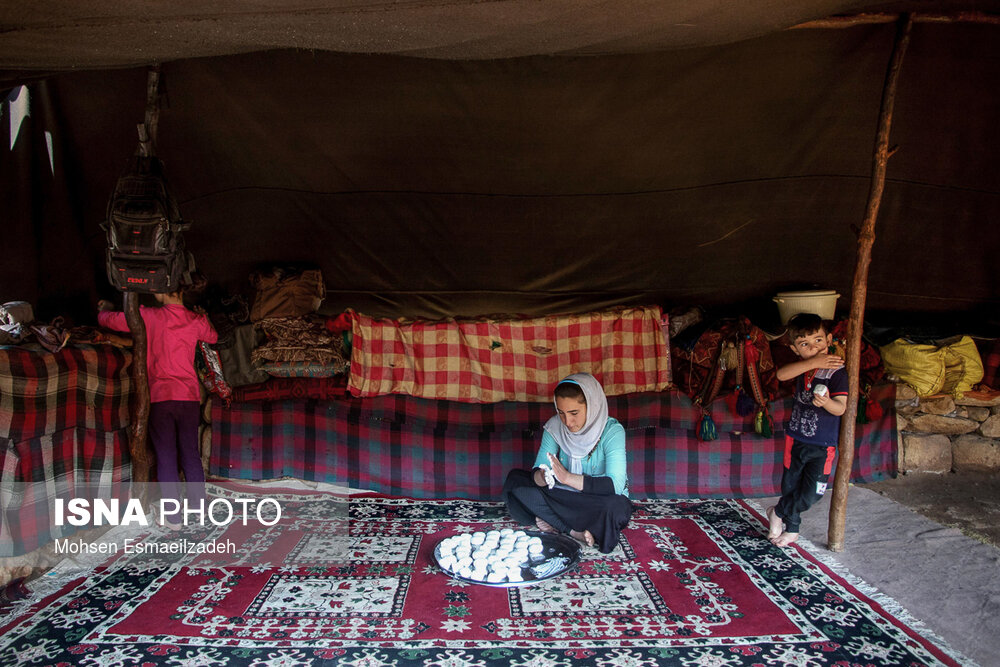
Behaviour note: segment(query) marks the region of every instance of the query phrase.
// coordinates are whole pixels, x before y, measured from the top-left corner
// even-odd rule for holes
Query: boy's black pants
[[[836,452],[836,447],[827,447],[794,441],[791,437],[786,437],[786,445],[784,461],[784,469],[781,482],[781,497],[776,506],[776,514],[784,520],[787,532],[798,533],[800,528],[800,514],[808,509],[824,495]]]

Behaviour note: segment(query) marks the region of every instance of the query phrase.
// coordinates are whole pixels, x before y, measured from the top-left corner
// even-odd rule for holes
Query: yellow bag
[[[984,368],[981,357],[973,339],[968,336],[961,336],[946,344],[942,349],[946,350],[945,365],[945,379],[942,391],[960,398],[984,377]]]
[[[916,390],[918,396],[923,397],[946,392],[959,398],[983,378],[984,370],[980,356],[973,340],[968,336],[962,336],[941,346],[913,343],[900,339],[880,348],[883,363],[887,371],[896,375]]]

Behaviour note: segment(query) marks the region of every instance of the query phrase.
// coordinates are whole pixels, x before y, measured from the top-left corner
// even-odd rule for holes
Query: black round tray
[[[442,538],[435,546],[433,552],[434,562],[443,573],[455,579],[478,585],[507,588],[533,585],[545,580],[552,579],[572,570],[579,564],[581,557],[580,543],[566,535],[523,530],[528,536],[538,536],[542,541],[544,559],[521,568],[522,582],[489,582],[463,577],[442,567],[440,563],[440,545],[446,538]]]

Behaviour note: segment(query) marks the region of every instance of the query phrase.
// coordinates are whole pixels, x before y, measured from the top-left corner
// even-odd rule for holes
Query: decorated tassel
[[[763,437],[773,437],[773,421],[766,408],[763,408],[757,412],[755,419],[755,432]]]
[[[738,387],[738,395],[736,403],[736,413],[741,416],[745,417],[750,415],[757,407],[756,401],[750,396],[746,392],[742,387]]]
[[[739,394],[740,394],[739,385],[733,391],[728,393],[725,398],[725,402],[731,414],[738,414]]]
[[[737,369],[739,362],[738,354],[735,345],[731,342],[726,342],[723,347],[720,353],[722,367],[726,370],[733,370]]]
[[[717,429],[710,415],[707,411],[704,414],[699,427],[698,434],[699,441],[709,441],[716,440],[718,437]]]

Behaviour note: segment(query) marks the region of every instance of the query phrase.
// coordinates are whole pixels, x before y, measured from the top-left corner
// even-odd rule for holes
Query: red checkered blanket
[[[54,499],[123,497],[131,479],[128,428],[106,432],[80,428],[68,428],[49,435],[9,444],[0,454],[0,487],[4,492],[0,497],[0,558],[21,555],[38,548],[53,540],[74,534],[78,529],[71,525],[55,525]]]
[[[353,396],[367,397],[396,393],[425,398],[472,402],[527,401],[550,401],[552,388],[564,377],[575,372],[590,372],[601,382],[608,396],[665,389],[670,383],[670,357],[663,313],[658,307],[624,307],[595,312],[524,319],[494,319],[419,321],[378,319],[352,312],[353,349],[349,387]]]
[[[66,347],[53,354],[34,344],[15,346],[0,346],[0,440],[18,442],[51,434],[64,429],[80,427],[103,432],[115,431],[130,424],[129,403],[131,392],[130,366],[132,357],[131,352],[108,345],[77,344]]]
[[[20,555],[76,531],[72,526],[54,526],[53,501],[58,496],[66,499],[91,493],[117,494],[129,484],[130,468],[128,441],[131,352],[108,345],[73,344],[53,354],[35,345],[0,346],[0,557]]]
[[[231,479],[267,479],[293,477],[418,498],[499,499],[504,478],[511,469],[530,467],[540,444],[542,424],[554,414],[552,405],[535,402],[468,403],[395,395],[370,398],[315,399],[235,402],[229,407],[213,402],[209,473]],[[720,439],[702,443],[695,437],[702,412],[680,391],[620,395],[609,399],[609,411],[626,429],[630,494],[635,498],[719,498],[779,495],[784,447],[784,427],[794,403],[790,396],[770,403],[776,430],[771,438],[753,434],[753,416],[740,417],[721,405],[713,413]],[[884,408],[882,418],[858,427],[851,481],[871,482],[895,476],[897,447],[894,384],[877,385],[870,396]]]

